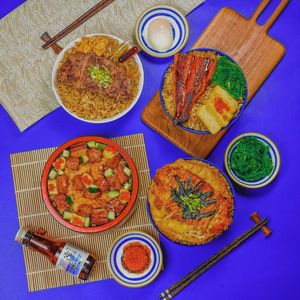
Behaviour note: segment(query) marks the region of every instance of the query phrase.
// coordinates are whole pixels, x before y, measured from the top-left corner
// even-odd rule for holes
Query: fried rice
[[[131,97],[120,100],[108,97],[107,95],[94,93],[90,91],[77,89],[76,87],[65,84],[56,80],[56,89],[63,104],[70,112],[83,119],[95,121],[113,117],[121,113],[128,108],[135,98],[138,93],[141,76],[138,64],[132,56],[126,61],[122,63],[122,67],[124,67],[127,75],[130,79],[132,88],[131,93]],[[93,52],[99,56],[103,56],[113,61],[114,63],[119,64],[117,56],[114,56],[120,45],[119,41],[111,37],[103,35],[98,35],[96,36],[84,37],[73,47],[66,51],[63,58],[59,64],[57,74],[60,72],[60,68],[65,61],[72,55],[79,52],[86,54],[92,52]]]

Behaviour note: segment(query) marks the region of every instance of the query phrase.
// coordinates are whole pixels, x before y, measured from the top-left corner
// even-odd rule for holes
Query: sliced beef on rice
[[[79,53],[71,54],[65,63],[63,63],[58,72],[57,80],[66,84],[74,86],[81,90],[87,90],[98,94],[104,93],[111,98],[118,100],[126,99],[132,96],[131,93],[132,84],[126,73],[124,67],[104,57],[101,57],[92,52],[87,54]],[[106,88],[102,87],[92,79],[88,71],[90,66],[105,67],[109,72],[113,82]]]

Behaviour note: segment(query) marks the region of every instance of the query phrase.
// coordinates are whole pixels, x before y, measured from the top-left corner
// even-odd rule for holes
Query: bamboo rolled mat
[[[143,134],[138,134],[111,139],[127,151],[134,161],[139,175],[139,180],[140,186],[136,209],[131,218],[124,224],[120,227],[109,232],[90,234],[83,234],[74,232],[64,227],[53,218],[48,211],[42,199],[40,184],[41,176],[43,168],[48,158],[55,148],[50,148],[14,154],[11,154],[11,164],[13,175],[18,213],[19,225],[37,228],[41,227],[47,230],[46,235],[58,240],[65,240],[95,255],[97,259],[95,268],[88,281],[82,281],[70,275],[64,271],[56,269],[45,257],[28,249],[24,245],[23,250],[29,291],[34,291],[56,287],[96,281],[111,278],[106,262],[107,253],[112,242],[121,234],[127,232],[134,230],[138,230],[146,232],[151,235],[159,242],[159,237],[147,214],[146,205],[146,197],[150,181],[150,175]]]

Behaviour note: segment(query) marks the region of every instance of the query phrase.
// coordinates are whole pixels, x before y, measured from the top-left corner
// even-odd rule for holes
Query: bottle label
[[[58,258],[56,265],[57,268],[62,269],[77,277],[79,277],[80,271],[81,271],[83,266],[89,255],[90,254],[72,245],[68,244],[66,244],[63,249]]]

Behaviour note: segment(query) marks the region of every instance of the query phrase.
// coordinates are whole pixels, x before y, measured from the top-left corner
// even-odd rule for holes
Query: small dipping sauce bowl
[[[152,56],[162,58],[172,56],[181,50],[185,45],[189,36],[189,25],[184,15],[179,11],[177,9],[167,5],[159,5],[148,8],[137,19],[135,31],[136,40],[139,46],[143,51]],[[163,49],[157,49],[161,47]]]
[[[134,288],[142,287],[149,284],[157,277],[161,270],[163,259],[162,253],[159,245],[152,236],[140,231],[131,231],[120,236],[114,241],[108,254],[107,261],[108,267],[113,278],[119,283],[124,286]]]
[[[232,180],[237,184],[243,187],[253,189],[264,187],[273,181],[279,172],[280,166],[280,154],[275,144],[267,137],[262,134],[254,132],[248,132],[250,133],[245,133],[238,136],[230,142],[225,152],[224,161],[227,173]],[[235,164],[240,162],[244,164],[243,171],[247,169],[252,170],[256,166],[257,171],[261,171],[263,166],[260,165],[258,160],[264,156],[268,162],[265,161],[269,170],[267,173],[261,176],[256,176],[249,174],[249,178],[254,177],[250,179],[243,178],[235,168]],[[261,151],[251,154],[249,150],[254,148],[256,143],[258,148],[259,146]],[[245,148],[241,149],[240,146],[246,139],[251,143]],[[271,161],[272,167],[269,166]]]

